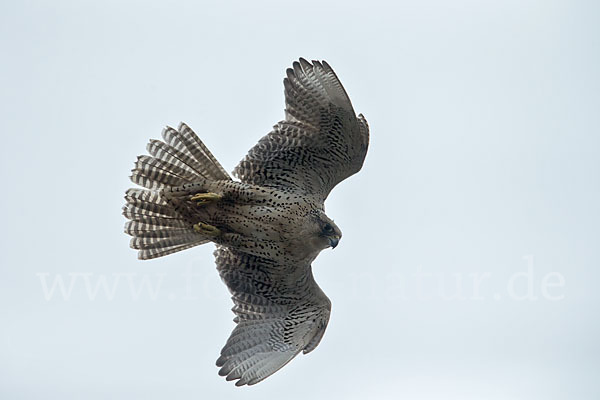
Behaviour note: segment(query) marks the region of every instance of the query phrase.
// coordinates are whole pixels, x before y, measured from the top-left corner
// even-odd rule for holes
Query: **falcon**
[[[336,247],[342,236],[340,229],[325,213],[324,202],[335,185],[361,170],[366,155],[369,139],[369,128],[362,114],[356,116],[347,93],[329,64],[300,58],[287,72],[283,82],[285,95],[285,118],[255,145],[233,171],[234,181],[194,132],[182,122],[177,129],[166,127],[162,134],[163,140],[151,140],[147,146],[148,155],[139,156],[130,179],[142,188],[127,189],[123,214],[128,218],[124,232],[132,236],[130,246],[138,251],[138,259],[152,259],[211,242],[216,244],[215,258],[218,272],[232,294],[235,327],[216,362],[220,374],[239,386],[256,384],[276,372],[302,351],[305,355],[315,349],[323,337],[330,316],[331,302],[314,280],[311,264],[323,249]]]

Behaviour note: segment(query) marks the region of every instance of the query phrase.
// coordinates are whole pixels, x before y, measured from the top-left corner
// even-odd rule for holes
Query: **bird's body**
[[[329,319],[331,303],[313,279],[311,263],[324,248],[336,246],[342,233],[324,211],[324,202],[329,192],[337,183],[360,170],[368,147],[368,127],[362,115],[357,118],[345,92],[329,65],[299,60],[283,82],[286,90],[286,117],[248,153],[233,172],[242,181],[234,181],[190,128],[182,123],[178,129],[166,128],[163,132],[164,142],[153,140],[148,146],[149,156],[139,156],[131,180],[147,189],[127,190],[124,214],[129,220],[124,231],[132,236],[131,247],[139,250],[139,259],[159,257],[209,242],[218,245],[215,254],[218,272],[232,293],[236,325],[217,362],[221,374],[240,385],[257,383],[275,372],[299,353],[312,351],[321,340]]]
[[[201,186],[197,184],[164,189],[160,192],[162,197],[175,208],[189,215],[190,221],[201,221],[219,229],[220,234],[211,240],[217,244],[240,250],[249,254],[279,262],[300,262],[306,260],[312,261],[322,249],[329,247],[330,241],[324,241],[322,246],[312,240],[315,233],[321,232],[321,221],[332,224],[325,215],[322,206],[303,194],[274,188],[247,184],[231,181],[214,181]],[[219,201],[210,202],[200,207],[190,197],[199,190],[219,195]]]

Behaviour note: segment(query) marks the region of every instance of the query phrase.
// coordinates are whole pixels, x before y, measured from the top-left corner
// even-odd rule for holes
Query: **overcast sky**
[[[0,80],[2,211],[0,309],[0,397],[8,399],[270,399],[368,398],[389,399],[600,399],[599,249],[600,213],[600,9],[594,1],[418,1],[370,2],[304,2],[7,1],[0,3]],[[229,171],[283,115],[283,76],[296,58],[326,59],[339,75],[357,110],[365,115],[371,127],[371,145],[363,170],[337,187],[326,202],[327,213],[345,233],[337,249],[324,251],[314,264],[315,278],[334,304],[329,327],[317,351],[297,359],[256,387],[237,388],[218,376],[214,363],[233,326],[229,293],[216,274],[211,244],[148,262],[138,261],[123,231],[123,195],[133,163],[150,138],[158,138],[163,127],[187,121]]]

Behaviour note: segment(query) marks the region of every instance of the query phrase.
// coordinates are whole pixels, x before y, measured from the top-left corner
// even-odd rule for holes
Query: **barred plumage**
[[[217,180],[231,180],[229,175],[204,144],[192,130],[184,123],[180,123],[178,130],[167,127],[163,132],[163,137],[168,144],[177,150],[190,155],[196,160],[196,164],[187,164],[193,168],[198,168],[199,175],[208,179]],[[185,160],[180,160],[185,163]]]
[[[164,191],[169,191],[187,184],[205,180],[205,178],[230,180],[229,176],[223,175],[222,168],[198,138],[185,124],[180,124],[182,132],[166,127],[164,137],[170,144],[152,139],[146,148],[152,156],[139,156],[132,171],[132,181],[151,190],[129,189],[125,195],[126,204],[123,210],[124,216],[131,220],[125,226],[125,232],[133,237],[130,243],[131,247],[138,250],[138,259],[152,259],[209,242],[210,238],[195,231],[189,213],[185,212],[185,206],[179,207],[174,199],[164,195]]]
[[[273,374],[301,352],[305,354],[315,349],[322,339],[329,320],[331,303],[313,279],[311,263],[324,248],[337,246],[342,232],[324,212],[324,201],[334,186],[361,169],[368,148],[369,132],[367,123],[362,115],[356,116],[348,96],[328,63],[301,59],[286,71],[285,83],[285,120],[281,121],[251,149],[233,172],[242,182],[234,181],[193,131],[183,123],[176,129],[167,126],[162,133],[163,141],[151,140],[147,147],[148,155],[138,157],[130,180],[147,189],[131,189],[126,192],[123,214],[129,219],[124,231],[132,237],[130,246],[138,251],[139,259],[156,258],[209,242],[217,244],[215,255],[218,272],[232,294],[235,327],[216,362],[221,375],[236,382],[237,386],[254,384]]]

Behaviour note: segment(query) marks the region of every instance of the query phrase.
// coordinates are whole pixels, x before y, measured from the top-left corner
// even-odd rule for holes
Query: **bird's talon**
[[[200,222],[193,225],[193,228],[196,233],[198,233],[209,236],[215,237],[220,235],[221,231],[216,227],[214,226]]]
[[[198,206],[203,206],[210,203],[216,202],[222,199],[222,195],[221,195],[214,193],[209,193],[211,192],[207,193],[198,193],[194,195],[189,200],[196,201]]]

